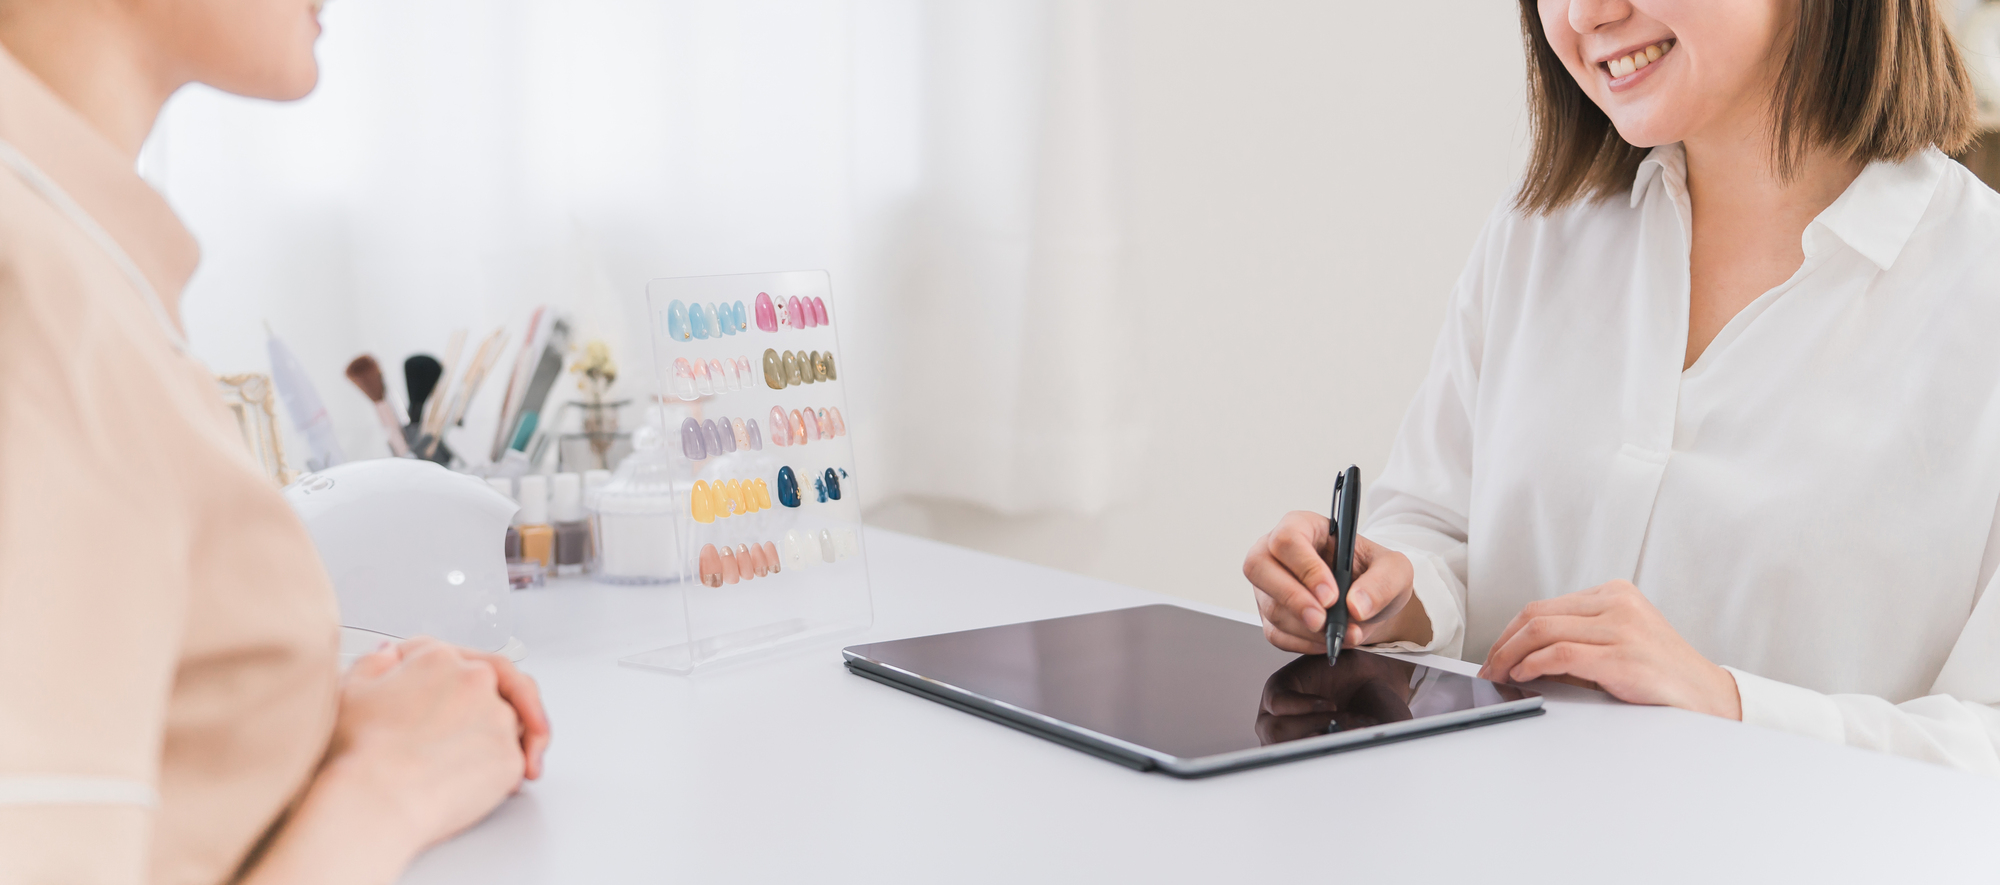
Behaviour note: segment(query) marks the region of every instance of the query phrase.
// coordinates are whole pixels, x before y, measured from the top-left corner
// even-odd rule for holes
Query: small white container
[[[658,429],[644,426],[633,434],[634,451],[620,465],[615,475],[592,495],[592,519],[597,548],[597,580],[615,584],[662,584],[682,581],[681,522],[685,489],[676,489],[673,457],[662,444]]]

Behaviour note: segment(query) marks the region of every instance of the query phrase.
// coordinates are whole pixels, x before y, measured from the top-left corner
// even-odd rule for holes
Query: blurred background
[[[643,293],[649,278],[805,269],[830,271],[862,500],[870,523],[1201,601],[1250,609],[1239,566],[1246,547],[1288,509],[1325,509],[1334,475],[1351,462],[1378,473],[1409,398],[1422,379],[1445,300],[1481,223],[1510,194],[1526,152],[1522,62],[1514,3],[1326,3],[1315,0],[981,0],[978,4],[908,0],[336,0],[325,9],[321,87],[306,101],[280,106],[192,88],[173,99],[140,162],[204,244],[204,261],[182,304],[194,350],[218,373],[266,371],[264,323],[288,342],[314,378],[350,458],[388,455],[383,429],[342,370],[356,354],[375,353],[398,392],[404,356],[442,352],[453,330],[510,329],[510,358],[531,309],[546,304],[571,316],[579,341],[603,339],[623,367],[617,394],[641,400],[655,393]],[[470,439],[491,439],[506,371],[495,371],[464,422]],[[1991,142],[1968,161],[2000,166]]]

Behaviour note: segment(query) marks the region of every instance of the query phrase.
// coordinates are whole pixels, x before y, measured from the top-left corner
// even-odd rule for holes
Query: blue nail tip
[[[679,299],[669,303],[667,315],[667,324],[670,337],[676,340],[686,341],[691,337],[689,313],[685,305]]]
[[[790,466],[780,468],[777,479],[777,489],[780,502],[784,507],[795,508],[801,506],[802,502],[797,478]]]
[[[736,334],[738,329],[734,321],[733,310],[729,304],[723,303],[717,309],[717,317],[718,327],[716,331],[722,336],[732,336]]]
[[[704,310],[700,304],[691,304],[689,308],[689,326],[693,340],[705,340],[709,337],[709,325],[703,316]]]
[[[817,495],[817,499],[819,503],[825,503],[828,501],[827,488],[823,478],[815,476],[815,487]]]
[[[823,479],[826,492],[826,496],[834,500],[839,500],[842,495],[839,479],[833,468],[828,468],[825,472]]]
[[[744,302],[738,301],[733,304],[733,317],[736,327],[741,331],[747,331],[748,325],[748,314]]]
[[[690,417],[685,419],[681,427],[681,442],[684,454],[689,460],[705,460],[708,456],[707,446],[702,427],[696,419]]]

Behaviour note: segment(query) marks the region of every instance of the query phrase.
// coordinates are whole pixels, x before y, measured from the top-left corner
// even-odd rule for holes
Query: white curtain
[[[277,106],[190,88],[171,102],[140,164],[192,226],[206,254],[182,308],[195,350],[218,372],[264,370],[263,321],[286,339],[311,370],[351,455],[387,453],[366,401],[341,376],[353,355],[374,352],[399,392],[401,359],[414,352],[440,353],[452,329],[518,328],[533,305],[547,303],[572,314],[583,338],[606,338],[625,367],[624,393],[653,392],[642,290],[650,277],[822,268],[832,271],[864,504],[905,496],[959,500],[1002,512],[1097,512],[1131,495],[1145,442],[1134,313],[1143,303],[1117,286],[1122,255],[1106,54],[1116,50],[1114,16],[1096,0],[983,0],[979,3],[773,0],[339,0],[325,9],[321,88],[304,102]],[[466,421],[469,438],[489,438],[502,382],[496,372]]]

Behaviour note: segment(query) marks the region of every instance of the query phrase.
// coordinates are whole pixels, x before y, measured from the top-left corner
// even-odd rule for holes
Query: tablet
[[[1346,649],[1331,667],[1325,655],[1297,655],[1271,647],[1259,627],[1170,605],[1149,606],[848,647],[842,653],[853,673],[1131,767],[1183,777],[1196,777],[1478,726],[1542,713],[1539,694],[1379,654]]]

